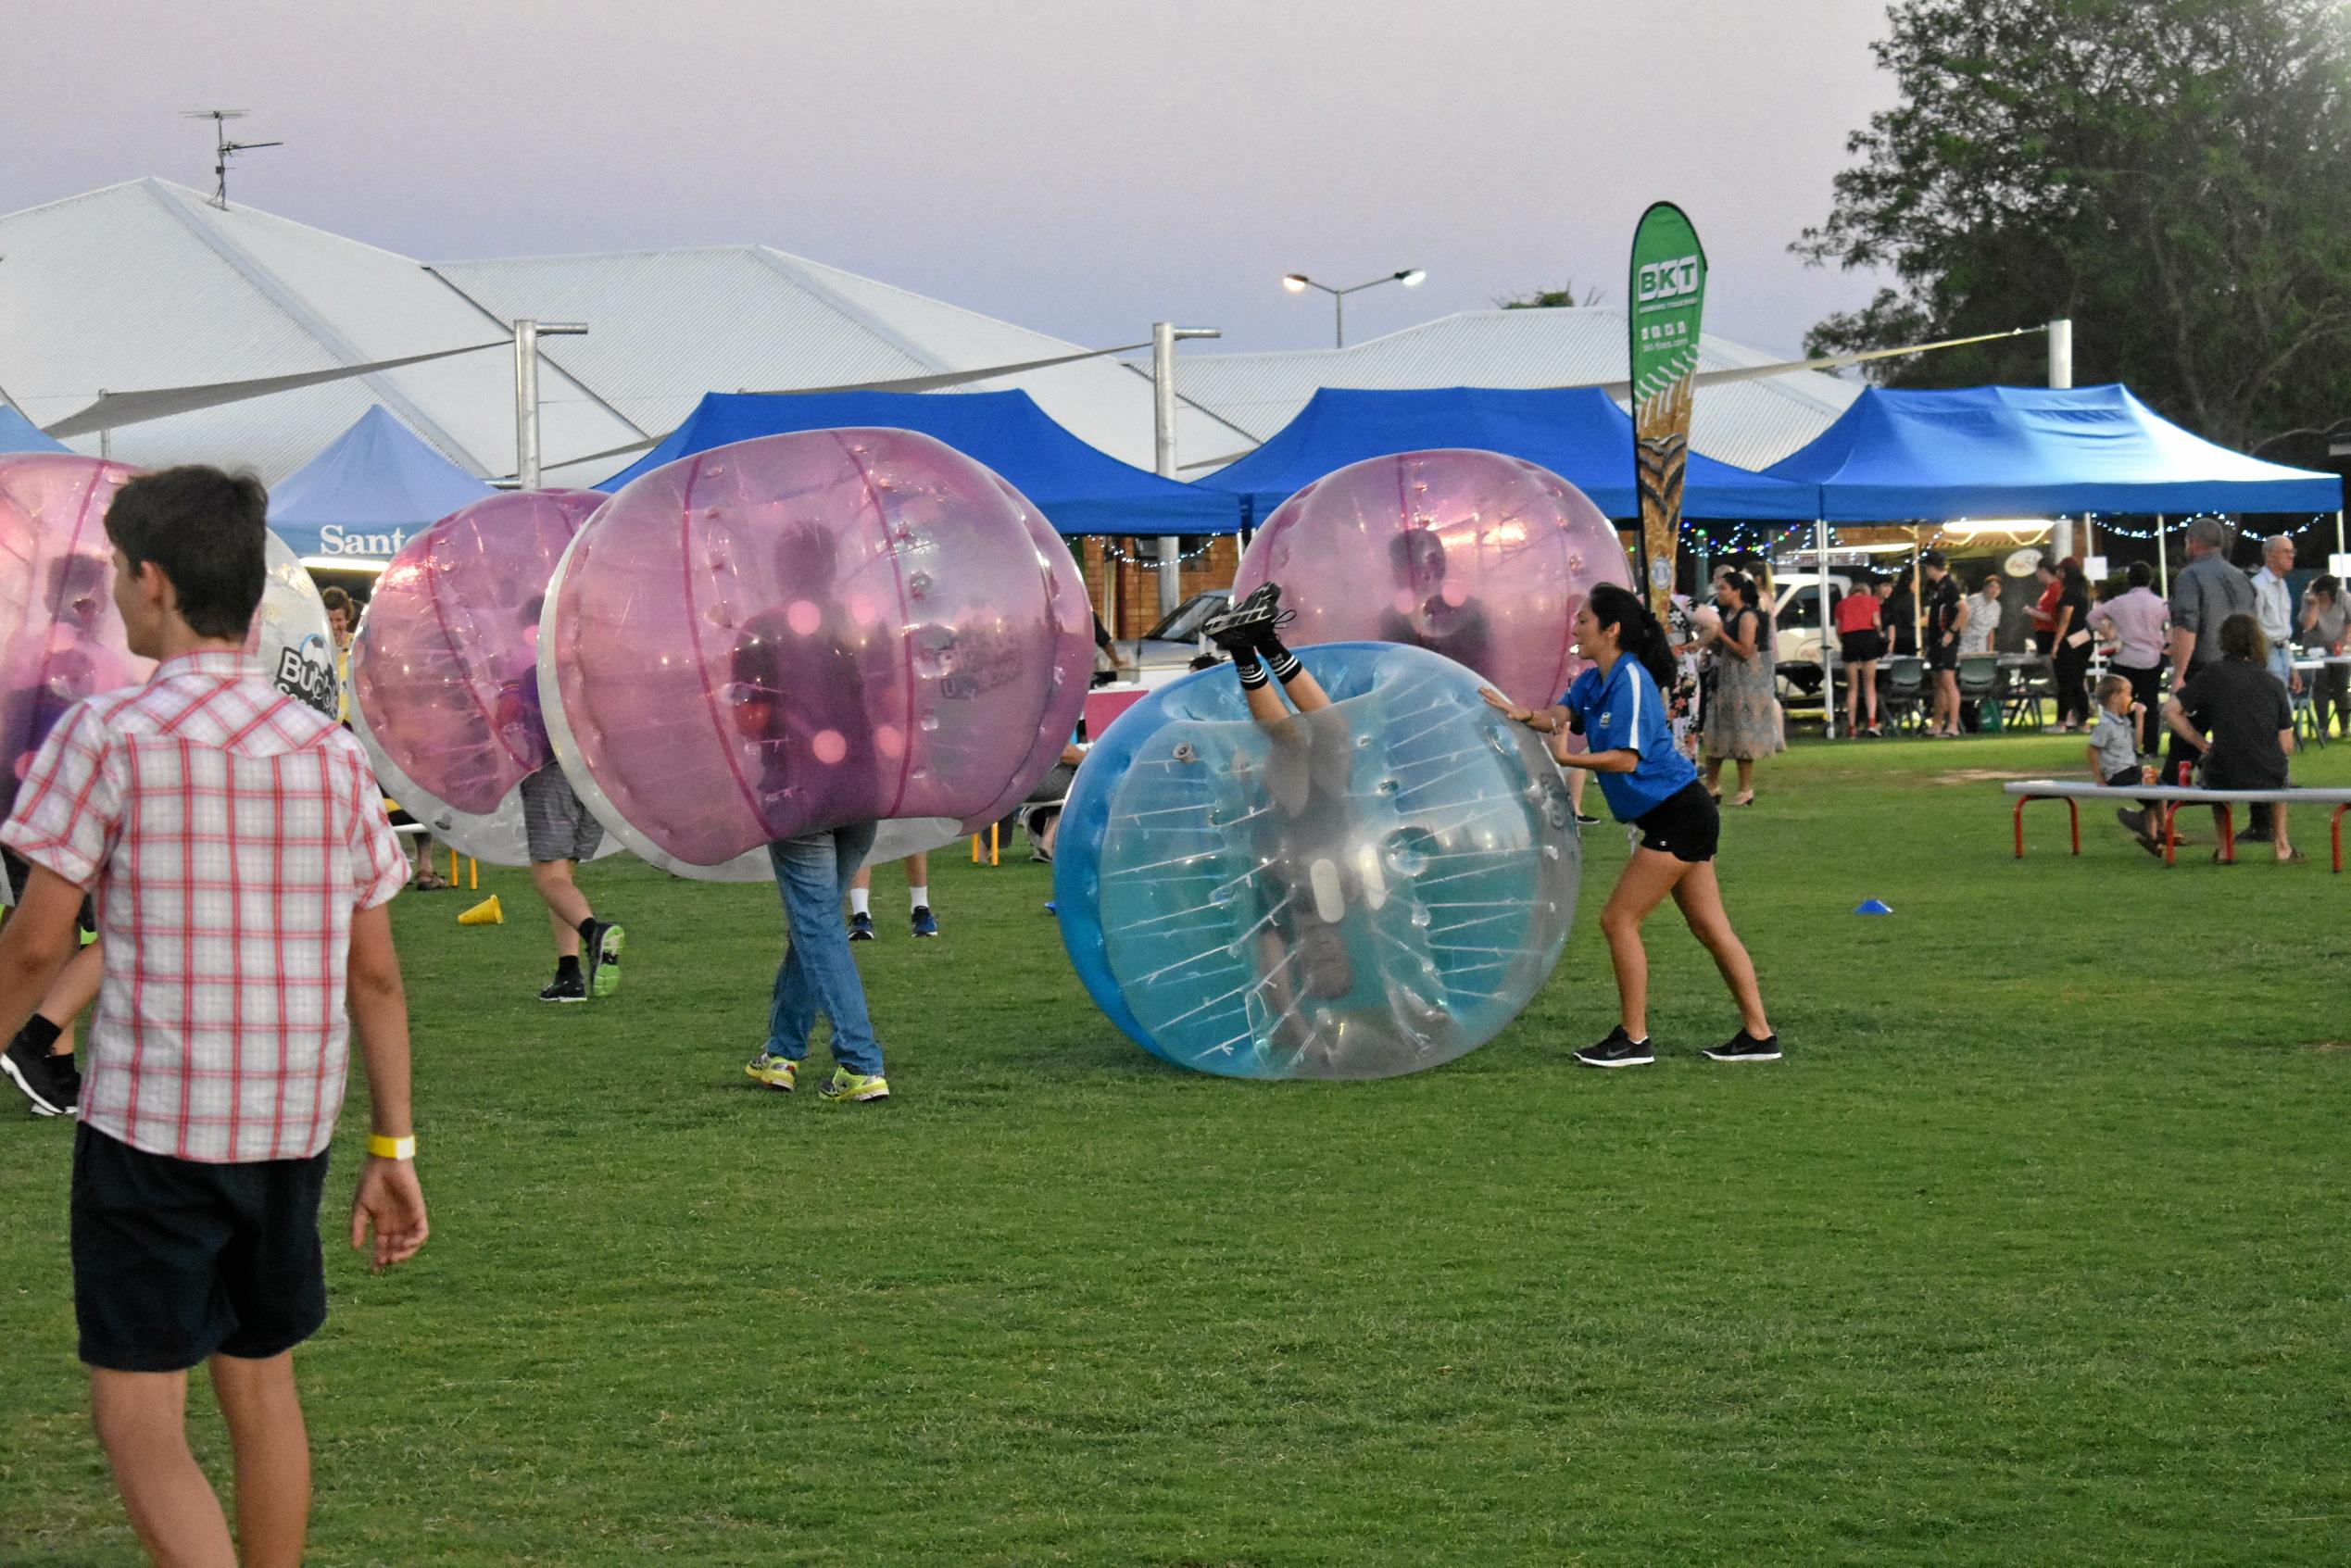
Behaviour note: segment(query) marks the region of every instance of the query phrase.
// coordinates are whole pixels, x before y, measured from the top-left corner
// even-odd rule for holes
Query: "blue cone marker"
[[[1853,911],[1857,915],[1889,915],[1893,912],[1889,905],[1873,897],[1866,900]]]

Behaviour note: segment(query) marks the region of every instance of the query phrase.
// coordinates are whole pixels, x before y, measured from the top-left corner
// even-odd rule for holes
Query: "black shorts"
[[[1848,664],[1873,662],[1884,657],[1885,644],[1883,634],[1876,630],[1865,629],[1840,633],[1840,649],[1842,661]]]
[[[1633,822],[1641,834],[1640,847],[1666,852],[1685,862],[1699,863],[1713,859],[1718,848],[1720,819],[1717,805],[1700,782],[1694,781]]]
[[[1958,666],[1958,655],[1955,639],[1944,641],[1938,638],[1933,640],[1927,655],[1927,659],[1930,669],[1935,671],[1955,671]]]
[[[328,1156],[239,1164],[187,1161],[138,1150],[85,1124],[77,1128],[71,1181],[70,1239],[80,1360],[94,1367],[130,1372],[170,1372],[192,1368],[217,1352],[253,1361],[276,1356],[312,1336],[326,1319],[326,1302],[319,1217]]]

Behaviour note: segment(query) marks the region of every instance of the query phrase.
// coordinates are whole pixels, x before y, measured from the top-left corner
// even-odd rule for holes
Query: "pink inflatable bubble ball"
[[[1257,533],[1241,562],[1233,590],[1238,597],[1269,579],[1282,585],[1282,605],[1297,616],[1282,635],[1293,646],[1378,640],[1428,648],[1465,665],[1520,705],[1540,708],[1555,701],[1582,665],[1573,651],[1572,621],[1592,586],[1604,582],[1632,586],[1624,550],[1615,528],[1574,485],[1535,464],[1485,450],[1440,449],[1371,458],[1337,470],[1289,498]]]
[[[583,531],[550,592],[540,671],[548,722],[573,787],[634,849],[691,867],[715,867],[770,841],[870,819],[937,818],[985,824],[1015,806],[1058,758],[1080,713],[1092,663],[1091,617],[1080,575],[1067,549],[1025,499],[987,468],[930,437],[895,429],[848,429],[780,434],[712,449],[649,471],[622,490]]]
[[[103,521],[116,492],[137,471],[124,465],[61,454],[0,457],[0,817],[12,808],[19,784],[37,748],[67,708],[85,696],[143,682],[154,669],[151,661],[131,656],[112,594],[112,550]]]
[[[541,714],[536,674],[537,643],[544,598],[558,563],[578,530],[608,497],[593,491],[556,490],[497,495],[463,508],[412,538],[381,574],[352,646],[352,696],[369,740],[424,795],[464,812],[484,815],[553,757]]]

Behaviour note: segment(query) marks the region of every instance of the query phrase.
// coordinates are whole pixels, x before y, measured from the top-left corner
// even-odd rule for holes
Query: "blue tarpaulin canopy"
[[[1939,391],[1867,390],[1821,436],[1765,471],[1774,477],[1820,486],[1826,518],[1842,522],[2097,512],[2137,514],[2338,510],[2343,505],[2340,477],[2268,463],[2212,444],[2157,416],[2118,383],[2068,390],[1996,386]]]
[[[44,434],[16,408],[5,403],[0,403],[0,454],[38,453],[62,453],[71,450],[66,445]]]
[[[280,483],[270,495],[269,525],[311,567],[381,567],[416,533],[457,509],[497,492],[446,458],[378,405],[304,466]]]
[[[1507,389],[1457,387],[1418,390],[1320,389],[1294,419],[1254,451],[1199,483],[1242,495],[1260,525],[1291,495],[1318,478],[1355,461],[1404,452],[1458,447],[1490,450],[1538,464],[1575,484],[1609,518],[1637,518],[1632,420],[1598,388]],[[1814,488],[1777,481],[1692,453],[1686,470],[1682,510],[1687,517],[1807,521],[1818,516]]]
[[[747,439],[799,431],[863,427],[905,429],[926,434],[987,466],[1025,495],[1062,534],[1204,534],[1234,533],[1241,522],[1235,498],[1133,468],[1092,446],[1050,420],[1024,390],[985,393],[921,394],[874,392],[798,395],[707,394],[685,421],[643,458],[596,486],[608,492],[679,458]]]

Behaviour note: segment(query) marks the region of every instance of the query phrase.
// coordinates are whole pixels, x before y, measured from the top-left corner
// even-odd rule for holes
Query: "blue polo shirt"
[[[1576,720],[1592,752],[1625,748],[1638,753],[1638,766],[1630,773],[1594,772],[1614,816],[1620,822],[1634,822],[1696,780],[1697,769],[1673,744],[1668,712],[1656,684],[1638,658],[1624,653],[1604,674],[1595,666],[1581,672],[1560,701]]]

